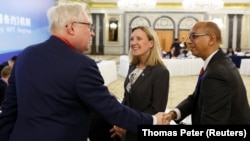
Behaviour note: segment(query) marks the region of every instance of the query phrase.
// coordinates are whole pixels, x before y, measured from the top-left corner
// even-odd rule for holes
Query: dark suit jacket
[[[76,51],[71,48],[64,42],[55,36],[51,36],[48,40],[42,43],[28,47],[20,54],[18,59],[15,63],[9,82],[9,86],[6,95],[6,101],[3,102],[3,111],[0,115],[0,137],[1,141],[6,141],[9,135],[9,141],[82,141],[86,141],[88,133],[90,121],[90,117],[91,109],[102,116],[113,125],[117,125],[128,130],[137,131],[137,124],[152,124],[153,120],[152,115],[139,113],[119,103],[116,98],[110,95],[108,88],[104,85],[104,81],[98,69],[96,62],[92,59],[83,54]]]
[[[7,83],[3,80],[0,78],[0,107],[1,105],[1,104],[4,99],[7,86]]]
[[[211,124],[209,125],[218,124],[250,124],[250,110],[248,101],[245,87],[241,77],[237,68],[228,56],[220,49],[214,56],[213,56],[208,65],[202,78],[200,88],[196,88],[193,94],[183,101],[177,106],[181,112],[181,118],[178,122],[182,120],[191,113],[192,115],[192,124]]]
[[[169,85],[169,72],[164,65],[148,66],[146,67],[138,78],[135,82],[131,88],[131,92],[127,91],[126,87],[129,82],[129,75],[136,67],[136,65],[130,65],[127,77],[126,78],[124,85],[124,91],[125,89],[124,97],[122,103],[136,110],[151,114],[154,114],[161,111],[164,112],[166,108],[168,99]],[[128,131],[126,135],[126,140],[131,141],[137,140],[137,135]]]

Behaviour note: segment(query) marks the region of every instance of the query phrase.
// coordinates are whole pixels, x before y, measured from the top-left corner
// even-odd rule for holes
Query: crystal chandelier
[[[152,9],[156,6],[156,0],[118,0],[117,3],[118,7],[123,10],[128,11],[140,11]]]
[[[204,11],[216,9],[222,9],[224,6],[224,1],[222,0],[185,0],[182,2],[182,6],[184,9],[191,10],[195,10]]]

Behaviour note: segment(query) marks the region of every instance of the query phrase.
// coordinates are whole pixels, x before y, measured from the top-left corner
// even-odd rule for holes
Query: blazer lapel
[[[145,79],[149,78],[147,77],[150,73],[152,71],[152,67],[149,67],[149,66],[145,68],[135,82],[132,87],[132,90],[136,88],[144,81],[145,81]]]

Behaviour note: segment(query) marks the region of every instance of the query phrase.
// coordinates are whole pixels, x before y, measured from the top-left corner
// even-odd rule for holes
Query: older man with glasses
[[[105,118],[109,122],[131,131],[137,131],[137,125],[142,124],[164,124],[164,111],[154,115],[138,112],[123,105],[114,97],[110,95],[108,88],[104,85],[104,81],[102,77],[95,61],[82,53],[88,49],[92,38],[95,34],[93,30],[92,24],[90,19],[82,6],[78,4],[61,5],[53,7],[48,11],[49,27],[52,35],[45,41],[41,43],[29,46],[20,53],[16,62],[9,80],[9,84],[4,102],[2,104],[2,112],[0,115],[0,140],[5,141],[86,141],[89,130],[91,114],[92,111],[96,112]]]

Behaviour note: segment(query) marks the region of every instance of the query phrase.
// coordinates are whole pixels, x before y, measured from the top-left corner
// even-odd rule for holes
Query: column
[[[97,54],[96,47],[96,36],[92,37],[92,42],[91,49],[91,53],[92,55],[96,55]],[[96,27],[95,22],[96,24],[96,14],[92,14],[91,17],[92,15],[92,21],[95,27]],[[94,33],[96,29],[97,28],[94,28]]]
[[[233,48],[233,29],[234,15],[230,14],[228,16],[229,20],[228,33],[228,48]]]
[[[99,36],[98,34],[99,38],[99,47],[98,45],[99,54],[104,55],[104,32],[103,34],[104,28],[104,24],[105,26],[104,21],[104,14],[100,13],[98,17],[99,17]]]
[[[244,15],[240,14],[237,14],[237,32],[236,45],[236,49],[237,51],[241,51],[241,31],[242,27],[241,29],[242,23],[242,16]]]

